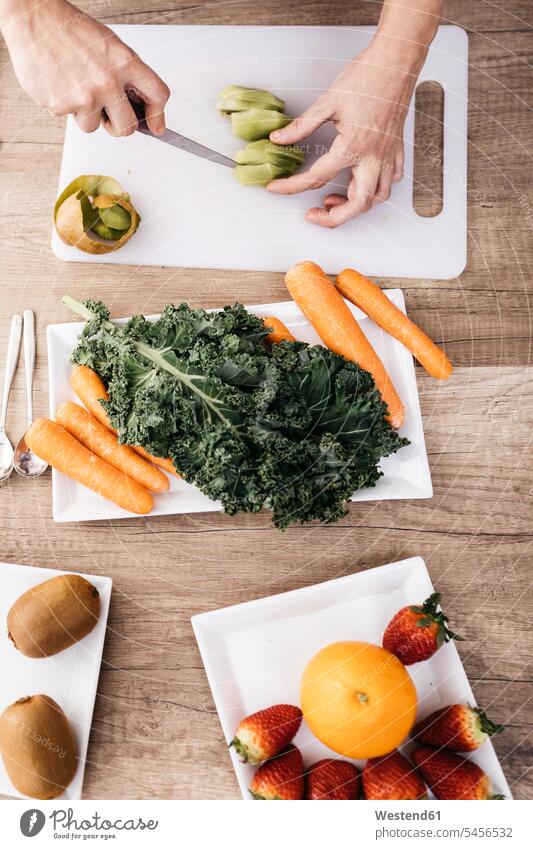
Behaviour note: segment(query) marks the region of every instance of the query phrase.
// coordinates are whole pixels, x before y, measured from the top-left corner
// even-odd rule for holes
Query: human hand
[[[343,169],[350,168],[352,173],[346,196],[337,192],[324,197],[323,206],[310,209],[306,215],[307,220],[325,227],[332,228],[344,223],[376,204],[389,198],[392,184],[402,178],[404,159],[403,130],[408,107],[418,74],[388,66],[386,48],[375,40],[342,71],[327,91],[322,94],[308,110],[286,127],[271,134],[270,139],[278,144],[293,145],[301,142],[326,121],[333,121],[337,130],[337,135],[329,151],[320,157],[309,170],[285,179],[278,179],[268,184],[268,191],[279,194],[292,194],[321,187],[333,180]]]
[[[170,93],[168,87],[142,60],[107,27],[77,9],[66,0],[0,0],[0,23],[18,81],[25,92],[39,105],[57,116],[73,114],[82,131],[93,132],[101,123],[112,136],[126,136],[137,130],[137,119],[128,99],[127,91],[132,91],[144,102],[147,124],[157,135],[165,130],[164,107]]]

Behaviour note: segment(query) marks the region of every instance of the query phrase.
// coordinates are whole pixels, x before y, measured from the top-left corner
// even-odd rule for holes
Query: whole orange
[[[311,660],[304,671],[301,684],[301,706],[307,724],[318,739],[340,755],[357,759],[376,757],[387,754],[399,746],[408,734],[415,720],[417,696],[415,688],[404,665],[393,655],[379,646],[364,642],[346,641],[331,644],[319,651]]]

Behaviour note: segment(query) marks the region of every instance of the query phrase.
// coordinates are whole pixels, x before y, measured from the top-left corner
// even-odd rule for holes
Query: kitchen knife
[[[160,135],[153,133],[147,125],[145,116],[144,105],[130,95],[130,102],[138,120],[138,131],[153,138],[191,154],[228,167],[234,168],[237,164],[234,160],[172,130],[167,129]]]

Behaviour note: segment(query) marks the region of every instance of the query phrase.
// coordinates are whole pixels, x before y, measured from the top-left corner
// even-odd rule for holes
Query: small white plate
[[[105,637],[112,583],[111,578],[86,574],[82,575],[100,591],[101,609],[99,621],[89,635],[69,648],[49,658],[29,658],[18,652],[7,636],[6,619],[9,609],[20,595],[37,584],[69,572],[4,563],[0,563],[2,591],[0,595],[0,653],[2,673],[0,677],[0,713],[19,698],[27,695],[46,694],[57,702],[70,720],[77,740],[79,761],[76,773],[70,785],[58,799],[77,800],[81,798],[84,770]],[[24,799],[12,785],[0,757],[0,794]]]
[[[299,685],[304,668],[315,653],[329,643],[344,640],[362,640],[380,645],[384,629],[394,614],[404,605],[423,602],[434,590],[423,558],[413,557],[408,559],[305,588],[198,615],[191,620],[226,740],[230,742],[241,719],[251,713],[276,703],[300,704]],[[443,706],[454,703],[476,703],[455,645],[446,643],[430,660],[407,667],[418,693],[418,717],[422,717]],[[511,798],[510,790],[490,740],[470,757],[490,775],[495,791]],[[338,757],[311,734],[304,721],[294,741],[301,750],[306,767],[324,757]],[[231,748],[231,756],[243,798],[250,799],[248,789],[254,768],[241,763]]]
[[[358,491],[353,497],[353,501],[430,498],[433,493],[425,445],[413,358],[403,345],[379,328],[357,308],[348,304],[385,366],[405,406],[406,412],[405,421],[399,433],[409,439],[411,444],[380,463],[384,474],[375,487]],[[135,516],[101,497],[57,471],[52,469],[53,491],[53,517],[56,522],[82,521],[125,518]],[[70,357],[85,324],[77,322],[47,326],[49,374],[50,414],[54,419],[56,409],[64,400],[78,400],[69,385]],[[152,515],[161,515],[213,511],[220,509],[220,503],[211,500],[194,486],[173,477],[169,491],[155,496]],[[297,339],[319,345],[321,340],[294,301],[248,306],[249,311],[260,316],[275,315],[283,321]],[[405,313],[404,297],[401,290],[387,290],[386,295]]]

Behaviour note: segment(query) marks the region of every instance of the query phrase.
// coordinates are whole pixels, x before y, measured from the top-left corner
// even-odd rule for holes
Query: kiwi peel
[[[82,175],[71,182],[62,192],[56,202],[54,209],[54,220],[57,233],[64,242],[90,254],[104,254],[117,250],[129,241],[135,232],[140,222],[140,217],[131,203],[129,195],[123,191],[120,185],[114,178],[97,175]]]

